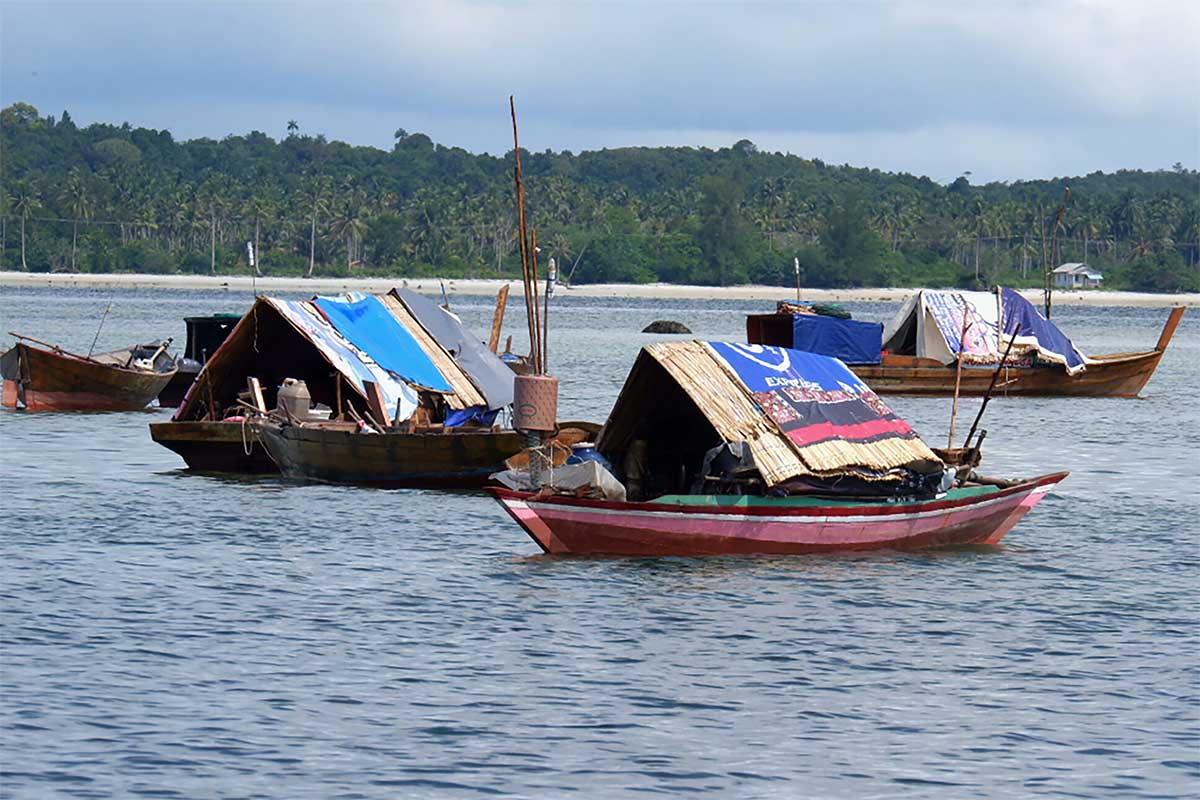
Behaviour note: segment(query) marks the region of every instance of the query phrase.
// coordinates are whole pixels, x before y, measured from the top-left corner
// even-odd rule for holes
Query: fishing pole
[[[110,300],[103,314],[92,344],[87,355],[90,358],[94,350],[104,323],[111,309],[112,301]]]
[[[980,409],[969,431],[964,444],[964,449],[968,448],[971,439],[974,435],[990,400],[999,375],[1002,368],[1006,366],[1007,359],[1019,332],[1015,330],[998,365],[994,372],[988,389],[983,398]]]

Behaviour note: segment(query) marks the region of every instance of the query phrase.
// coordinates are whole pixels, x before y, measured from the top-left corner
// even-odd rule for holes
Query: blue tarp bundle
[[[1048,320],[1027,300],[1013,289],[1003,287],[1001,296],[1003,341],[999,348],[1002,353],[1008,340],[1014,333],[1021,337],[1030,337],[1036,339],[1042,356],[1064,362],[1069,373],[1074,373],[1084,368],[1086,363],[1084,358],[1065,335],[1053,323]]]
[[[469,423],[477,423],[491,427],[499,413],[499,409],[489,410],[481,406],[474,406],[469,408],[458,410],[448,410],[444,422],[444,427],[448,428],[459,427]]]
[[[793,348],[836,358],[851,364],[878,364],[881,359],[883,325],[879,323],[874,323],[809,314],[796,314],[793,318]]]
[[[334,298],[320,297],[313,301],[337,331],[357,348],[372,357],[380,366],[412,384],[437,391],[452,392],[452,388],[418,343],[377,298],[368,296],[360,300],[348,302]]]

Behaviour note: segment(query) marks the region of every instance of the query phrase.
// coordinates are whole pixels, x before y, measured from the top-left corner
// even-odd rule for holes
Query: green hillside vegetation
[[[1151,291],[1200,291],[1200,174],[1176,164],[1174,168],[973,186],[966,174],[946,187],[929,179],[761,151],[746,139],[726,148],[625,148],[578,153],[522,152],[529,216],[544,253],[557,256],[561,274],[574,282],[647,282],[792,285],[795,258],[805,287],[1042,285],[1043,262],[1085,261],[1104,273],[1106,288]],[[21,102],[1,110],[0,266],[4,269],[43,271],[247,274],[246,242],[255,242],[260,274],[482,277],[519,276],[512,183],[512,153],[499,157],[436,144],[423,134],[397,130],[392,151],[328,141],[290,121],[281,142],[261,133],[179,142],[168,131],[104,124],[77,127],[65,110],[58,119]],[[1067,186],[1071,190],[1055,237],[1055,217]]]

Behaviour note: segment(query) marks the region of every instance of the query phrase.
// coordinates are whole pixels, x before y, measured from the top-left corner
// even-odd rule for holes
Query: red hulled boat
[[[675,342],[646,346],[639,355],[596,442],[593,462],[542,469],[537,475],[511,470],[492,476],[504,487],[490,489],[508,513],[546,553],[558,554],[642,556],[687,556],[801,553],[844,550],[903,549],[966,544],[995,545],[1068,473],[1060,472],[1026,480],[999,480],[977,475],[978,448],[934,452],[838,359],[779,347],[713,342]]]
[[[905,549],[967,544],[994,545],[1068,473],[1040,477],[1008,488],[970,487],[951,490],[936,500],[903,502],[871,501],[854,502],[818,498],[699,496],[665,496],[650,502],[618,502],[534,494],[501,489],[491,490],[509,514],[547,554],[674,556],[781,554],[892,548]]]

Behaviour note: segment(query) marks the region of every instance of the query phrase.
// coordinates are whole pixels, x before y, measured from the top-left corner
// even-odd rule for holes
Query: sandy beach
[[[159,289],[188,289],[271,292],[308,292],[326,294],[347,291],[382,292],[399,285],[430,294],[441,292],[439,279],[367,278],[296,278],[233,276],[118,274],[69,274],[0,272],[0,287],[103,288],[148,290]],[[764,301],[794,298],[796,288],[753,285],[723,287],[659,284],[588,284],[566,288],[559,286],[559,292],[568,296],[655,299],[734,299]],[[1158,294],[1112,291],[1055,291],[1054,302],[1061,305],[1112,306],[1177,306],[1200,307],[1200,294]],[[900,302],[915,290],[908,288],[801,289],[802,300],[817,302]],[[476,296],[493,295],[507,282],[514,297],[522,293],[522,282],[490,279],[445,280],[446,291],[452,295]],[[1034,302],[1040,302],[1041,291],[1027,290],[1022,293]]]

